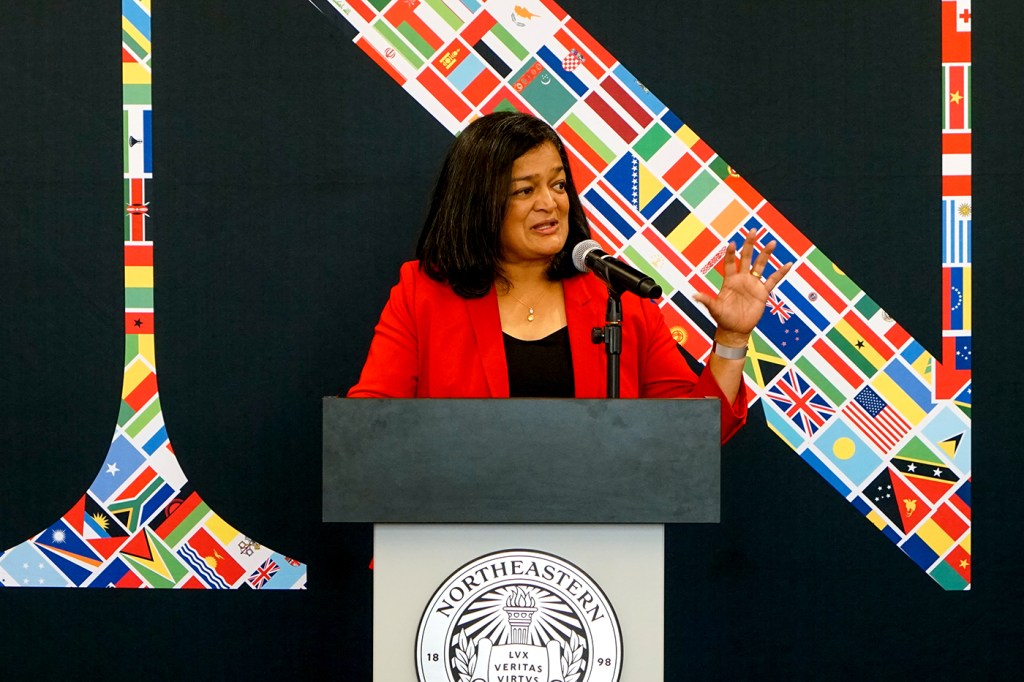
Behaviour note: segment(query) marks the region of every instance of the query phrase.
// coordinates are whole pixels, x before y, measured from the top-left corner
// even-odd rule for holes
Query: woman
[[[549,125],[529,115],[497,111],[470,124],[451,146],[438,179],[417,248],[418,261],[406,263],[380,319],[359,382],[348,392],[349,397],[606,397],[605,349],[591,340],[591,328],[604,325],[607,288],[594,275],[578,273],[571,261],[572,248],[590,235],[561,139]],[[760,275],[775,244],[769,244],[751,265],[753,242],[749,237],[738,254],[731,243],[725,255],[726,274],[719,296],[697,295],[717,322],[716,348],[700,378],[694,375],[680,354],[655,303],[624,294],[620,390],[621,397],[715,397],[721,399],[723,442],[743,423],[747,411],[742,372],[748,337],[763,312],[768,294],[789,268],[787,264],[762,283]]]

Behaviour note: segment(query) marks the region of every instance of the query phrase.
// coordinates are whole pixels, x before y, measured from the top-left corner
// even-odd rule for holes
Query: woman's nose
[[[535,208],[542,210],[552,210],[556,203],[551,188],[541,188],[536,192],[535,197],[536,197]]]

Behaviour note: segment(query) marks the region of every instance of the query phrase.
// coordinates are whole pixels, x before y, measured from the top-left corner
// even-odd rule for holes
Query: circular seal
[[[419,682],[618,682],[622,658],[622,634],[614,610],[600,587],[579,567],[553,554],[532,550],[507,550],[480,556],[453,572],[434,594],[423,612],[416,639],[416,666]]]

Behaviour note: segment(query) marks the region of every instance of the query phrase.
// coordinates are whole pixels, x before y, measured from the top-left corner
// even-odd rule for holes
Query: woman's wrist
[[[731,348],[746,348],[749,340],[749,333],[736,332],[719,329],[714,336],[714,341],[719,345]]]

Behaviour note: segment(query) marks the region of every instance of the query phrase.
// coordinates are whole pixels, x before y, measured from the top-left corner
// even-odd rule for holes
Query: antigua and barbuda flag
[[[127,541],[129,533],[114,516],[88,493],[83,497],[82,512],[82,526],[81,535],[98,554],[105,558],[109,558]]]

